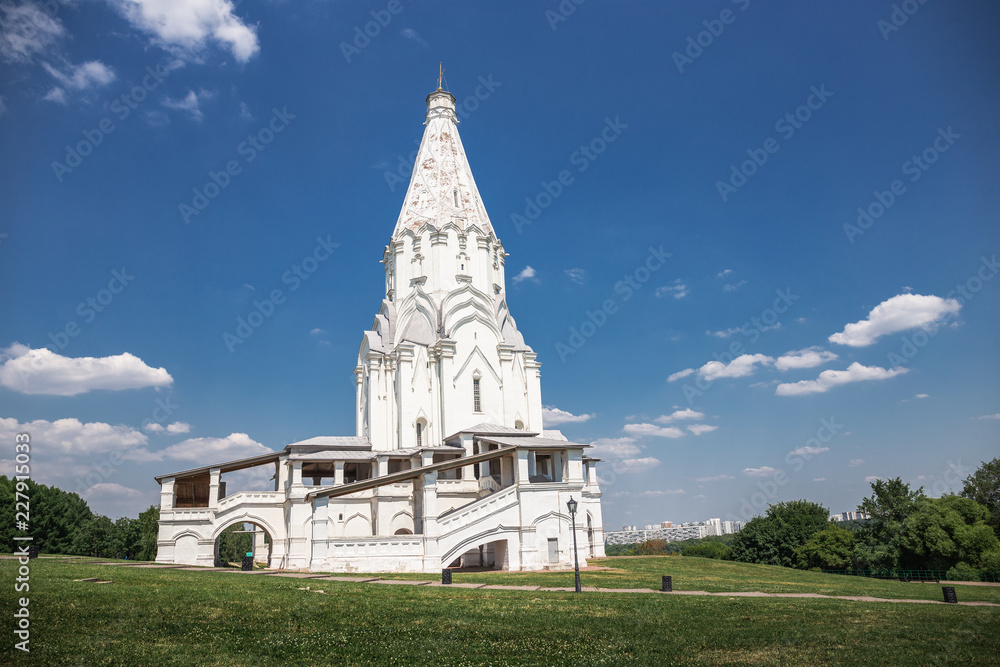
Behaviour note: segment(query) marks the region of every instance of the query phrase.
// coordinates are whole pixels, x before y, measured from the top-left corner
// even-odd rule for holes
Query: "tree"
[[[730,560],[731,552],[731,548],[721,541],[706,539],[698,544],[693,544],[683,549],[682,555],[686,557],[700,557],[723,560]]]
[[[971,499],[953,495],[937,498],[921,498],[914,511],[902,522],[900,565],[903,569],[926,569],[947,570],[962,562],[974,567],[980,565],[984,554],[1000,547],[1000,542],[986,521],[990,513],[984,506]]]
[[[872,497],[863,499],[857,509],[870,517],[857,533],[854,554],[859,564],[864,568],[879,569],[895,569],[899,567],[902,550],[900,542],[903,522],[916,509],[918,500],[925,498],[922,487],[911,491],[909,484],[898,478],[888,480],[877,480],[871,483]]]
[[[960,496],[974,500],[987,508],[991,515],[988,521],[997,536],[1000,537],[1000,456],[988,462],[983,462],[973,474],[966,478]]]
[[[155,560],[157,553],[158,523],[159,519],[160,509],[158,505],[153,505],[140,514],[136,522],[139,535],[135,558],[137,560],[146,560],[150,561]]]
[[[823,529],[828,522],[829,510],[821,505],[805,500],[794,500],[771,505],[763,517],[756,517],[746,524],[733,540],[731,558],[736,561],[773,564],[793,568],[797,563],[796,549],[802,546],[816,533]]]
[[[837,522],[831,521],[825,528],[815,534],[803,545],[796,550],[797,566],[804,569],[851,569],[853,562],[855,538],[854,532],[842,526]]]

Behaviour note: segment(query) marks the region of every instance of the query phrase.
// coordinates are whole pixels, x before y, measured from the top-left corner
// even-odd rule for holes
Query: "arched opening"
[[[269,567],[273,545],[273,539],[264,526],[257,523],[237,521],[223,530],[215,540],[214,549],[214,562],[217,567],[241,567],[244,555],[251,557],[255,568]]]
[[[426,421],[423,419],[417,419],[415,426],[415,431],[416,447],[424,447],[424,435],[426,431]]]
[[[525,430],[523,422],[521,420],[517,420],[515,423],[515,429],[520,430]]]
[[[413,535],[412,531],[406,528],[400,528],[394,532],[394,535]]]
[[[454,559],[446,566],[450,569],[462,569],[471,571],[492,570],[506,570],[509,566],[507,550],[508,544],[506,538],[482,544],[471,548]]]

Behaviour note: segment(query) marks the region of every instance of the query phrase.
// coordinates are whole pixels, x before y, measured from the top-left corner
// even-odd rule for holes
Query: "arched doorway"
[[[244,555],[252,556],[255,567],[269,567],[273,546],[273,538],[265,527],[261,524],[249,521],[235,521],[220,532],[216,538],[214,546],[214,562],[217,567],[241,567]]]

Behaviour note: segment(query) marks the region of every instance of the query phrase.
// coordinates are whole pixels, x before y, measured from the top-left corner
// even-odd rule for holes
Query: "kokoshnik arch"
[[[255,559],[273,568],[325,571],[435,571],[457,565],[526,570],[573,566],[572,535],[567,503],[571,496],[579,501],[577,533],[581,559],[604,556],[601,504],[595,459],[584,454],[589,445],[568,441],[559,431],[543,430],[539,363],[517,328],[506,302],[504,268],[506,255],[483,204],[458,133],[454,96],[439,87],[426,98],[425,130],[400,214],[384,254],[385,297],[370,329],[363,334],[356,367],[356,434],[351,437],[320,436],[292,444],[275,453],[158,476],[161,496],[157,562],[212,566],[217,558],[218,535],[236,523],[255,525]],[[260,466],[274,468],[274,490],[227,493],[223,474]]]

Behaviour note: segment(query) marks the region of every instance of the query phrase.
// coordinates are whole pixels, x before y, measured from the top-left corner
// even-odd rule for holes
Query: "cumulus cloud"
[[[865,381],[886,380],[909,371],[905,368],[887,369],[879,367],[868,367],[854,361],[846,370],[837,371],[833,370],[822,371],[816,380],[805,380],[794,383],[787,383],[779,384],[775,390],[775,395],[784,396],[803,395],[817,393],[824,393],[835,387],[850,383]]]
[[[925,393],[920,393],[915,395],[915,398],[921,399],[930,397],[930,395]]]
[[[868,483],[873,483],[881,479],[880,477],[876,476],[867,476],[863,479]]]
[[[692,432],[695,436],[699,436],[699,435],[717,430],[717,426],[701,424],[696,424],[687,426],[687,429]]]
[[[689,376],[695,372],[695,369],[690,368],[671,374],[667,379],[668,382],[673,382],[679,379]]]
[[[87,357],[74,358],[64,357],[45,348],[33,349],[15,342],[11,347],[0,351],[0,385],[25,394],[39,394],[71,396],[94,390],[119,390],[152,387],[167,387],[174,381],[164,368],[152,368],[130,353],[99,358]]]
[[[746,284],[747,280],[742,280],[738,282],[733,284],[725,284],[722,289],[726,292],[733,292],[737,290],[741,287]]]
[[[43,452],[49,457],[60,455],[80,455],[87,456],[144,447],[148,441],[147,436],[136,429],[123,425],[112,425],[100,422],[83,423],[75,418],[66,418],[53,421],[39,420],[22,423],[13,418],[0,418],[0,441],[13,443],[17,433],[30,433],[33,446],[32,452]]]
[[[660,465],[661,461],[653,457],[643,457],[645,458],[624,459],[614,462],[612,466],[612,471],[617,474],[632,474],[645,472],[652,468]]]
[[[814,456],[829,451],[828,447],[807,446],[809,445],[800,447],[789,452],[789,455],[802,456]]]
[[[826,478],[824,477],[817,477],[812,479],[812,482],[822,482],[826,481]]]
[[[195,121],[200,122],[203,118],[203,113],[200,107],[201,102],[212,97],[212,93],[201,88],[197,93],[191,89],[184,98],[179,100],[167,97],[162,102],[163,106],[173,110],[181,111],[188,114]]]
[[[529,279],[537,281],[536,277],[536,271],[528,264],[522,271],[513,277],[514,283],[518,283]]]
[[[77,65],[67,64],[60,70],[47,63],[42,63],[45,70],[65,88],[70,90],[79,91],[105,86],[116,79],[114,70],[96,59]]]
[[[728,364],[713,360],[702,366],[698,372],[701,376],[710,381],[721,378],[736,378],[751,375],[756,369],[756,365],[767,366],[774,362],[774,358],[761,354],[752,355],[744,354],[734,359]]]
[[[210,43],[215,43],[230,51],[238,62],[245,63],[260,50],[255,27],[249,26],[234,14],[235,5],[229,0],[109,0],[113,7],[136,28],[150,35],[154,43],[176,55],[191,59],[196,57]]]
[[[725,481],[735,479],[733,476],[726,474],[722,474],[718,475],[696,478],[695,481],[697,482],[704,483],[720,481]]]
[[[573,415],[572,413],[558,409],[553,406],[543,406],[542,413],[544,427],[554,426],[565,423],[577,423],[587,421],[595,416],[594,414],[589,414]]]
[[[866,461],[865,460],[861,458],[856,458],[858,459],[853,459],[849,461],[848,465],[850,466],[848,467],[856,467],[864,463]]]
[[[272,452],[272,450],[252,439],[246,433],[233,433],[224,438],[205,437],[188,439],[164,449],[156,453],[162,458],[181,461],[196,461],[208,463],[222,462],[255,456]]]
[[[139,498],[145,495],[143,492],[114,483],[104,482],[95,485],[86,490],[83,495],[88,502],[99,501],[118,501],[128,499]]]
[[[649,490],[641,492],[639,495],[648,497],[652,497],[684,494],[687,492],[683,489],[662,489],[660,490]]]
[[[572,268],[565,271],[566,275],[572,280],[578,284],[583,284],[585,280],[586,276],[586,271],[581,268]]]
[[[6,2],[0,5],[0,58],[8,63],[33,63],[37,56],[45,54],[56,41],[65,35],[65,30],[61,22],[44,11],[41,5],[30,1],[17,4]]]
[[[671,296],[676,299],[683,299],[689,292],[687,285],[683,283],[681,279],[677,279],[668,285],[657,287],[655,291],[655,296],[661,298]]]
[[[957,299],[945,299],[932,295],[900,294],[885,301],[873,308],[866,319],[846,325],[843,331],[829,336],[829,340],[833,343],[855,347],[864,347],[872,344],[879,338],[886,335],[916,328],[933,328],[948,318],[957,314],[962,307]]]
[[[706,334],[719,338],[726,338],[730,337],[735,334],[740,332],[740,327],[734,327],[723,330],[711,331],[706,331]]]
[[[670,423],[677,420],[696,419],[702,419],[706,416],[702,413],[689,409],[679,409],[668,415],[662,415],[654,420],[658,423]]]
[[[626,424],[623,429],[628,434],[640,437],[650,436],[672,438],[677,438],[684,437],[685,433],[679,428],[671,426],[669,427],[663,427],[647,423],[639,423],[637,424]]]
[[[592,448],[589,454],[595,457],[610,460],[634,457],[640,454],[642,450],[635,442],[635,438],[624,437],[620,438],[602,438],[591,442]]]
[[[716,275],[718,276],[716,277],[723,278],[733,273],[733,269],[726,269]]]
[[[171,434],[182,434],[190,432],[191,428],[189,424],[184,422],[175,422],[166,426],[166,431]]]
[[[775,367],[780,371],[785,371],[795,369],[811,368],[833,360],[838,359],[838,355],[829,351],[824,350],[817,346],[811,347],[796,351],[790,351],[777,358],[775,362]]]
[[[759,468],[745,468],[742,472],[746,475],[752,477],[767,477],[771,476],[777,472],[777,469],[769,466],[763,466]]]
[[[979,417],[977,418],[981,420],[985,419],[996,420],[1000,420],[1000,413],[995,413],[997,414],[987,415],[983,415]]]

